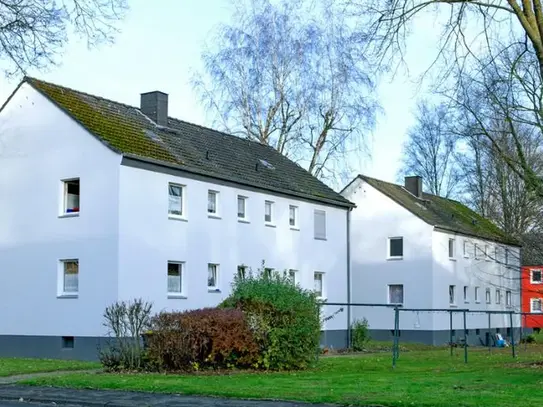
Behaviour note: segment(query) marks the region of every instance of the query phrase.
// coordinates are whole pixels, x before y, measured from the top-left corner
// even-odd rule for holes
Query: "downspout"
[[[350,243],[350,232],[351,212],[352,208],[348,208],[346,216],[347,216],[347,224],[346,228],[347,234],[347,305],[347,325],[348,323],[347,332],[347,347],[350,348],[351,346],[351,284],[351,266]]]

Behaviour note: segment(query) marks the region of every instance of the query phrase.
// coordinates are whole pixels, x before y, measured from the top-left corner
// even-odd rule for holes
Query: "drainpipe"
[[[347,344],[350,349],[351,345],[351,291],[351,272],[350,239],[351,234],[350,232],[351,212],[352,208],[349,208],[346,215],[347,217],[346,221],[347,221],[346,229],[347,233],[347,305],[347,321],[348,325],[347,330]]]

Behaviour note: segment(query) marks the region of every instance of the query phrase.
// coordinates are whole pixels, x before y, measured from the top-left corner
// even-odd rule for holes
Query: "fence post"
[[[466,311],[463,311],[463,316],[464,336],[464,360],[466,364],[468,361],[468,351],[467,330]]]
[[[488,349],[490,353],[491,351],[491,314],[489,313],[487,313],[488,317]]]
[[[452,311],[449,311],[450,321],[450,330],[449,328],[450,334],[450,356],[453,356],[453,316]]]
[[[513,358],[516,358],[515,342],[514,337],[513,318],[513,311],[511,311],[510,314],[510,318],[511,336],[511,340],[512,352]]]
[[[394,333],[392,350],[393,356],[393,368],[397,367],[396,366],[397,356],[397,341],[399,326],[399,312],[398,307],[395,307],[394,310],[395,311],[394,318]]]

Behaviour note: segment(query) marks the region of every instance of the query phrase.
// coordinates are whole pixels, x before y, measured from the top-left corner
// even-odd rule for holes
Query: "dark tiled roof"
[[[24,80],[66,112],[111,149],[128,157],[154,161],[186,171],[244,185],[341,206],[353,206],[349,201],[299,166],[279,153],[271,147],[173,118],[168,118],[168,127],[158,126],[149,119],[137,108],[32,78],[26,76]],[[274,169],[268,168],[261,160],[271,164]]]
[[[365,176],[359,175],[360,178],[404,207],[427,223],[438,228],[466,235],[507,244],[516,245],[521,244],[517,241],[509,236],[493,223],[461,203],[457,201],[440,197],[435,195],[424,193],[422,199],[416,197],[405,189],[403,186],[386,182]]]

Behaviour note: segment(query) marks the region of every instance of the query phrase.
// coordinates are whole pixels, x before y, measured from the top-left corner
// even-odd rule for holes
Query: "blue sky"
[[[216,24],[229,21],[230,15],[227,0],[131,0],[131,9],[126,19],[120,26],[121,31],[113,45],[103,46],[98,49],[88,50],[84,42],[72,41],[65,51],[60,66],[51,67],[47,72],[28,72],[32,76],[125,103],[138,106],[140,93],[155,90],[161,90],[169,94],[169,111],[171,116],[199,124],[210,125],[189,83],[191,72],[200,68],[200,55],[203,44]],[[406,57],[410,75],[400,72],[381,81],[378,91],[380,100],[385,112],[380,118],[374,133],[368,135],[371,157],[353,157],[358,172],[389,181],[395,181],[401,158],[401,149],[408,126],[414,122],[412,115],[419,89],[413,78],[429,65],[433,52],[436,29],[430,20],[417,21],[414,35],[409,42],[409,50]],[[20,78],[8,80],[1,77],[0,82],[0,100],[4,101],[17,85]]]

